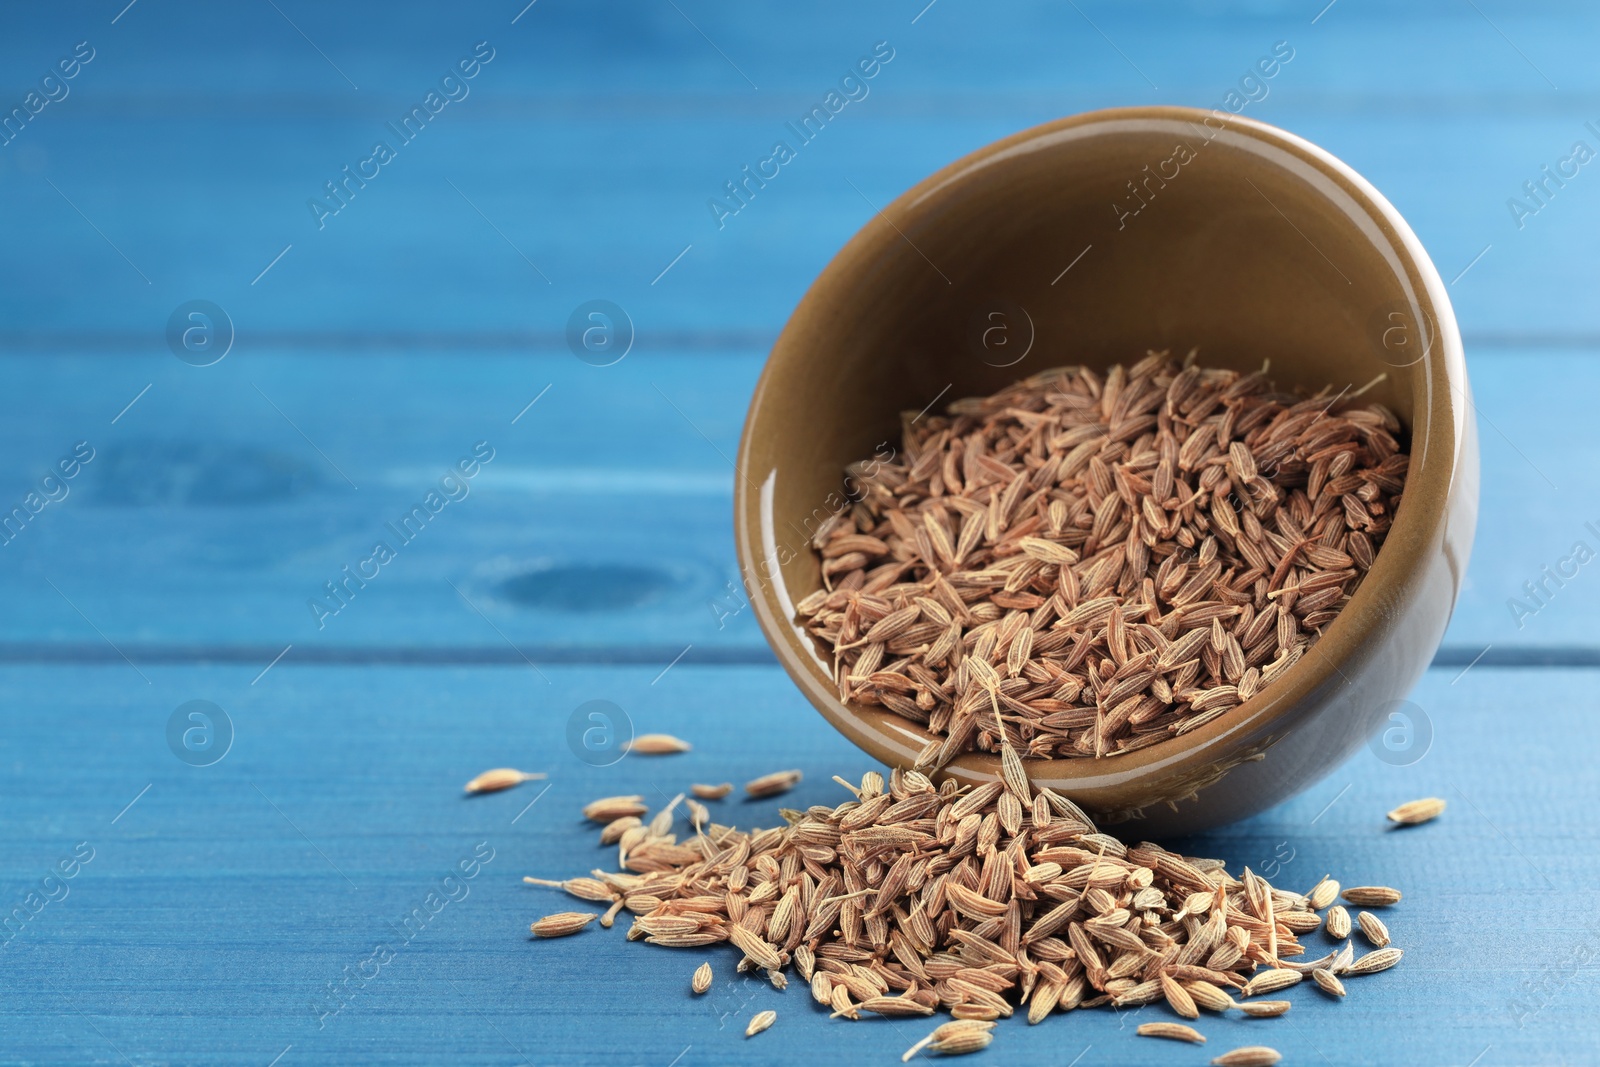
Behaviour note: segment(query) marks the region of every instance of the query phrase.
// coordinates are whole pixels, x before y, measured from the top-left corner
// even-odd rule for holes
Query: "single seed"
[[[641,816],[649,810],[642,802],[643,798],[639,795],[600,798],[582,808],[585,817],[592,821],[603,823],[609,823],[626,816]]]
[[[1185,1041],[1203,1045],[1207,1039],[1195,1029],[1186,1025],[1168,1022],[1152,1022],[1139,1025],[1136,1031],[1137,1035]]]
[[[624,831],[618,841],[619,863],[625,863],[628,853],[637,847],[645,843],[653,836],[650,827],[641,824]]]
[[[1403,950],[1393,947],[1387,947],[1362,955],[1342,971],[1348,975],[1366,975],[1379,972],[1394,966],[1403,955]]]
[[[919,1015],[923,1016],[932,1015],[934,1008],[903,996],[877,996],[862,1000],[856,1007],[860,1010],[891,1017]]]
[[[684,794],[679,793],[671,800],[667,806],[656,814],[648,825],[652,837],[663,838],[672,833],[674,812],[678,804],[684,800]]]
[[[764,798],[778,795],[788,791],[801,781],[803,774],[801,770],[786,770],[762,776],[747,783],[745,789],[750,798]]]
[[[765,1010],[755,1014],[750,1020],[745,1031],[746,1037],[750,1037],[765,1031],[773,1025],[777,1018],[775,1010]]]
[[[1337,997],[1344,997],[1346,993],[1345,988],[1338,978],[1329,970],[1325,968],[1317,968],[1312,973],[1312,977],[1317,986],[1324,992]]]
[[[758,966],[770,970],[782,968],[783,962],[777,950],[760,936],[741,925],[735,924],[729,928],[728,939]]]
[[[1008,788],[1018,802],[1031,805],[1033,798],[1032,789],[1022,762],[1014,747],[1008,743],[1003,743],[1001,747],[1002,755],[1001,764],[1002,778]]]
[[[712,985],[714,976],[710,962],[703,962],[695,971],[692,976],[691,985],[692,992],[697,995],[705,993]]]
[[[600,843],[608,845],[617,843],[626,831],[635,827],[643,826],[641,820],[636,816],[623,816],[608,823],[602,830],[600,836]]]
[[[1146,981],[1130,986],[1125,985],[1132,979],[1124,979],[1120,992],[1115,992],[1112,1000],[1113,1006],[1141,1006],[1163,999],[1164,993],[1161,983],[1157,980]]]
[[[715,800],[725,798],[732,790],[734,785],[725,782],[717,785],[695,784],[691,786],[691,793],[696,797],[703,800]]]
[[[1242,1001],[1236,1005],[1245,1015],[1253,1017],[1274,1017],[1282,1015],[1290,1010],[1291,1002],[1286,1000],[1263,1000],[1259,1001]]]
[[[1303,976],[1297,971],[1289,969],[1272,969],[1260,973],[1250,980],[1244,990],[1244,996],[1252,996],[1277,992],[1299,983]]]
[[[1363,933],[1369,942],[1376,948],[1382,949],[1389,944],[1391,939],[1389,932],[1385,924],[1375,915],[1369,912],[1363,911],[1358,914],[1357,920]]]
[[[1281,1061],[1282,1055],[1272,1048],[1264,1046],[1245,1046],[1226,1053],[1210,1061],[1213,1067],[1271,1067]]]
[[[574,878],[563,881],[557,881],[524,876],[523,881],[528,884],[560,888],[574,896],[587,901],[599,903],[608,903],[617,897],[617,892],[603,882],[593,878]]]
[[[706,806],[692,798],[685,801],[690,814],[691,825],[697,832],[702,830],[704,826],[710,822],[710,813]]]
[[[551,938],[567,936],[577,933],[598,916],[594,913],[564,912],[546,916],[531,924],[530,929],[534,936],[542,938]]]
[[[1399,902],[1402,898],[1401,892],[1392,888],[1379,886],[1361,886],[1345,889],[1342,894],[1344,900],[1351,904],[1363,907],[1375,907],[1392,905]]]
[[[1278,960],[1282,967],[1294,970],[1304,974],[1308,973],[1320,967],[1334,968],[1337,957],[1337,952],[1331,952],[1316,960],[1302,962],[1289,960]]]
[[[1350,936],[1352,927],[1349,913],[1343,906],[1335,905],[1328,910],[1325,922],[1326,931],[1330,937],[1341,941]]]
[[[1335,962],[1328,968],[1336,974],[1342,974],[1347,971],[1354,959],[1354,952],[1353,941],[1347,940],[1336,953]]]
[[[1163,994],[1172,1010],[1184,1018],[1195,1019],[1199,1018],[1199,1011],[1190,993],[1174,979],[1163,973],[1159,979]]]
[[[1425,798],[1404,803],[1388,813],[1387,818],[1391,821],[1401,825],[1413,825],[1433,820],[1446,809],[1447,802],[1439,798]]]
[[[908,1062],[916,1053],[924,1048],[946,1055],[960,1055],[978,1051],[986,1047],[992,1040],[995,1023],[991,1020],[968,1019],[955,1021],[943,1024],[904,1053],[901,1062]]]
[[[1204,980],[1197,980],[1184,983],[1184,987],[1188,992],[1197,1007],[1220,1013],[1237,1006],[1236,1002],[1229,995],[1216,985]]]
[[[625,751],[642,755],[660,755],[681,753],[690,751],[692,747],[690,743],[668,734],[656,733],[636,736],[624,746]]]
[[[494,792],[510,788],[528,780],[545,779],[547,775],[541,772],[525,772],[511,768],[496,768],[482,773],[467,783],[464,792],[471,794]]]
[[[1276,913],[1277,922],[1296,934],[1316,931],[1322,924],[1322,918],[1312,911],[1291,911]]]
[[[1307,897],[1309,905],[1313,910],[1320,911],[1326,908],[1337,899],[1340,889],[1340,883],[1325,875],[1311,891]]]

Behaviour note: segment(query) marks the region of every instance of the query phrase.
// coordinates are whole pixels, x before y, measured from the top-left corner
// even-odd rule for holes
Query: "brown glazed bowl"
[[[1426,669],[1445,630],[1467,565],[1478,506],[1478,454],[1461,342],[1444,284],[1410,227],[1367,181],[1325,151],[1283,130],[1233,115],[1176,107],[1139,107],[1081,114],[1021,132],[955,162],[898,197],[851,239],[807,292],[771,352],[744,427],[735,497],[736,548],[758,620],[784,668],[831,725],[887,766],[910,766],[927,738],[918,725],[882,708],[841,703],[826,655],[795,621],[794,605],[820,586],[820,567],[808,537],[843,501],[843,467],[900,444],[900,415],[997,389],[1046,368],[1076,363],[1101,368],[1165,348],[1180,356],[1197,346],[1201,363],[1254,371],[1270,359],[1272,376],[1285,387],[1361,389],[1396,412],[1408,432],[1412,461],[1403,500],[1373,567],[1343,611],[1301,661],[1250,701],[1186,735],[1108,759],[1028,760],[1030,777],[1075,799],[1109,824],[1141,819],[1125,832],[1171,835],[1215,826],[1259,812],[1305,788],[1364,746]],[[998,774],[998,758],[969,752],[941,772],[966,783]]]

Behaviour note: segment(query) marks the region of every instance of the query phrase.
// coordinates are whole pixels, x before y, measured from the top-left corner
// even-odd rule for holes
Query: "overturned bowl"
[[[810,535],[844,505],[844,467],[900,443],[901,415],[989,393],[1049,367],[1133,363],[1150,350],[1199,351],[1202,364],[1249,371],[1268,361],[1280,387],[1362,389],[1397,414],[1409,439],[1410,469],[1393,526],[1356,592],[1305,656],[1255,696],[1193,731],[1106,759],[1028,759],[1027,774],[1114,823],[1138,819],[1138,833],[1192,832],[1251,815],[1306,788],[1362,747],[1390,717],[1428,665],[1448,623],[1470,554],[1478,499],[1477,445],[1460,338],[1443,283],[1414,234],[1392,206],[1349,166],[1291,133],[1226,113],[1175,107],[1145,107],[1085,113],[1024,131],[963,158],[906,191],[856,234],[809,289],[770,353],[744,428],[736,477],[735,528],[738,557],[759,623],[785,669],[823,716],[859,747],[889,766],[910,767],[930,734],[884,707],[841,701],[828,654],[796,621],[795,605],[823,585]],[[997,776],[997,756],[970,752],[944,767],[940,775],[974,783]],[[1380,750],[1393,763],[1421,754]]]

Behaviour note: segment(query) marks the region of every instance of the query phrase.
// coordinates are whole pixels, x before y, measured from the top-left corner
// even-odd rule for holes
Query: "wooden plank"
[[[74,11],[32,10],[16,13],[0,52],[7,64],[52,60],[61,40],[99,32],[117,59],[99,75],[110,88],[172,93],[184,107],[201,111],[217,100],[188,92],[196,83],[215,86],[223,98],[304,95],[328,102],[363,100],[340,78],[335,63],[371,94],[402,92],[440,66],[439,49],[486,36],[524,58],[505,75],[514,91],[610,87],[616,92],[669,90],[737,97],[755,92],[689,22],[689,17],[767,92],[795,87],[819,70],[825,77],[858,40],[897,35],[930,56],[917,88],[1113,85],[1124,90],[1149,87],[1083,15],[1087,15],[1157,82],[1183,85],[1221,76],[1249,60],[1229,54],[1255,47],[1263,37],[1299,37],[1307,46],[1354,62],[1325,61],[1306,76],[1321,91],[1375,90],[1379,81],[1401,94],[1426,92],[1463,96],[1492,91],[1549,90],[1517,47],[1556,78],[1565,93],[1595,88],[1595,72],[1581,63],[1583,39],[1597,28],[1594,10],[1579,0],[1561,0],[1529,10],[1494,2],[1483,8],[1492,21],[1462,5],[1437,2],[1396,8],[1345,0],[1329,11],[1288,0],[1269,0],[1223,11],[1167,2],[1136,11],[1109,0],[1085,0],[1076,12],[1042,0],[996,4],[984,10],[908,3],[891,10],[826,0],[798,13],[695,0],[677,11],[658,5],[634,5],[613,25],[581,9],[467,1],[442,10],[417,0],[389,4],[381,22],[362,9],[315,10],[294,0],[280,6],[331,58],[325,60],[273,11],[167,7],[131,12],[115,24]],[[1383,33],[1400,40],[1427,39],[1433,46],[1398,64],[1368,48]],[[1008,61],[981,68],[956,63],[1004,45]],[[213,39],[214,47],[195,50],[183,34]]]
[[[311,358],[247,356],[198,371],[167,357],[145,362],[154,384],[113,426],[109,422],[143,385],[109,384],[99,360],[9,361],[19,384],[60,399],[34,421],[8,423],[5,455],[23,458],[4,486],[13,505],[80,439],[97,450],[63,499],[11,534],[0,574],[31,606],[12,623],[11,640],[96,640],[96,628],[114,642],[304,643],[503,646],[507,641],[586,646],[760,644],[736,588],[728,501],[739,425],[758,365],[753,361],[639,355],[608,369],[562,360],[332,357],[344,370]],[[479,473],[444,482],[463,459]],[[429,491],[442,506],[436,517],[427,510]],[[395,555],[373,554],[380,541]],[[321,385],[303,375],[316,366]]]
[[[0,157],[19,271],[0,292],[5,338],[87,331],[111,335],[122,351],[156,348],[168,314],[183,300],[206,297],[230,309],[242,337],[293,330],[300,338],[383,330],[497,337],[521,329],[556,338],[577,303],[602,292],[631,310],[642,330],[775,331],[808,281],[871,213],[846,177],[880,205],[944,163],[1011,131],[1081,109],[1156,101],[1218,106],[1273,40],[1291,40],[1297,53],[1244,113],[1287,125],[1349,160],[1401,207],[1451,278],[1487,246],[1495,246],[1463,282],[1462,321],[1470,334],[1600,334],[1586,295],[1598,279],[1584,240],[1600,203],[1579,177],[1519,232],[1505,202],[1582,136],[1600,92],[1580,47],[1594,15],[1571,6],[1534,17],[1496,10],[1494,25],[1465,5],[1443,5],[1397,16],[1345,0],[1316,22],[1287,2],[1216,20],[1179,8],[1158,22],[1104,4],[1073,11],[1032,4],[982,14],[943,4],[919,19],[835,5],[803,16],[707,7],[715,48],[670,6],[642,6],[616,31],[599,31],[581,14],[536,6],[514,26],[498,5],[458,5],[446,17],[422,4],[402,5],[381,30],[361,12],[318,13],[306,33],[323,41],[326,59],[271,8],[239,14],[142,9],[93,32],[77,16],[26,17],[6,44],[7,69],[42,69],[84,33],[102,42],[68,98],[47,108]],[[502,44],[471,90],[319,231],[305,204],[435,83],[441,68],[484,34]],[[705,204],[835,83],[846,66],[880,39],[891,40],[897,56],[801,157],[725,229],[717,229]],[[1402,63],[1385,62],[1399,39],[1429,41]],[[189,42],[208,33],[227,45],[196,52]],[[688,245],[694,248],[656,285],[650,283]],[[734,67],[747,67],[762,89],[753,91]],[[55,278],[79,283],[64,297]]]
[[[645,351],[604,369],[571,358],[245,354],[199,370],[161,355],[109,372],[102,357],[4,360],[5,373],[20,395],[51,398],[0,425],[0,453],[12,459],[0,487],[8,511],[77,440],[99,449],[70,490],[0,550],[0,596],[20,608],[0,618],[0,643],[80,645],[117,658],[97,633],[160,658],[160,646],[249,646],[252,663],[294,643],[303,655],[322,649],[395,647],[494,650],[516,658],[511,642],[547,653],[648,648],[645,662],[665,661],[684,646],[764,659],[764,644],[738,592],[728,505],[739,429],[760,362],[757,354],[672,355]],[[1478,541],[1447,643],[1459,666],[1490,644],[1500,651],[1576,645],[1594,648],[1600,593],[1585,567],[1559,587],[1540,570],[1561,565],[1579,539],[1598,551],[1600,446],[1588,432],[1588,398],[1600,389],[1600,362],[1589,352],[1515,350],[1471,359],[1484,463]],[[496,458],[407,546],[389,531],[478,441],[489,441]],[[313,613],[307,603],[349,566],[360,571],[380,538],[397,554],[332,617]],[[147,383],[152,388],[113,425],[109,421]],[[1527,595],[1524,582],[1545,582],[1542,605]],[[587,586],[595,599],[588,611],[573,597]],[[550,390],[513,425],[511,419],[548,385]]]
[[[818,719],[775,668],[675,668],[652,685],[655,670],[552,668],[548,687],[525,670],[299,668],[285,662],[252,687],[247,672],[225,667],[149,668],[149,686],[124,668],[0,668],[0,691],[9,706],[26,708],[0,739],[0,871],[8,910],[81,840],[95,856],[6,946],[0,977],[8,1059],[47,1063],[103,1060],[266,1063],[292,1044],[282,1062],[519,1062],[709,1064],[743,1062],[888,1061],[928,1029],[908,1022],[831,1023],[798,985],[783,993],[734,977],[730,952],[673,952],[625,942],[619,929],[530,944],[525,923],[570,901],[520,884],[521,874],[575,875],[607,861],[576,809],[595,795],[638,791],[658,804],[691,781],[740,781],[759,772],[798,766],[807,777],[783,804],[835,803],[840,795],[828,775],[863,771],[864,759]],[[1589,755],[1600,742],[1590,672],[1476,669],[1452,683],[1454,672],[1431,671],[1412,698],[1435,735],[1423,759],[1403,767],[1363,753],[1287,805],[1182,847],[1272,872],[1287,886],[1306,888],[1323,874],[1402,887],[1407,899],[1385,916],[1407,958],[1384,976],[1352,980],[1349,1001],[1337,1004],[1302,986],[1285,1021],[1202,1020],[1209,1056],[1241,1044],[1267,1042],[1298,1062],[1452,1063],[1547,1063],[1600,1040],[1600,1023],[1584,1010],[1583,948],[1600,936],[1581,918],[1552,925],[1552,909],[1599,876]],[[1171,1052],[1132,1036],[1133,1025],[1165,1014],[1153,1007],[1131,1016],[1084,1011],[1031,1028],[1017,1018],[1002,1025],[995,1049],[1009,1062],[1127,1063]],[[667,729],[696,743],[687,756],[587,766],[566,747],[566,720],[583,700],[613,699],[641,729]],[[185,766],[167,748],[162,729],[173,707],[199,697],[225,707],[236,730],[232,751],[212,767]],[[395,929],[481,841],[494,859],[406,943]],[[467,801],[459,785],[486,767],[508,762],[551,773],[550,782]],[[383,943],[395,952],[320,1028],[312,1005]],[[1382,813],[1398,802],[1428,794],[1448,798],[1451,809],[1434,825],[1389,832]],[[772,1006],[780,1022],[758,1048],[742,1038],[742,1020]],[[688,998],[688,973],[709,957],[720,977],[705,999]],[[720,802],[739,822],[772,822],[777,803]],[[1528,706],[1531,685],[1542,714],[1540,729],[1507,731],[1507,713]]]
[[[100,333],[119,352],[160,352],[167,318],[182,301],[207,298],[226,309],[237,326],[241,351],[256,337],[288,333],[300,344],[359,344],[362,332],[452,334],[467,351],[484,339],[525,332],[555,348],[576,305],[601,294],[626,308],[641,332],[776,332],[811,279],[878,207],[948,162],[1003,135],[1079,108],[1046,103],[980,116],[894,115],[874,95],[839,120],[721,229],[706,204],[785,133],[790,108],[760,117],[715,115],[685,120],[559,118],[444,124],[400,157],[319,231],[306,204],[373,136],[358,123],[265,121],[213,132],[214,120],[64,121],[40,134],[59,173],[0,172],[0,188],[15,208],[15,247],[31,266],[0,294],[8,348],[56,348],[55,334]],[[1557,116],[1299,114],[1273,96],[1260,114],[1323,145],[1362,172],[1406,214],[1448,281],[1473,266],[1452,291],[1468,337],[1600,335],[1600,319],[1585,296],[1600,278],[1584,236],[1600,218],[1600,198],[1579,175],[1520,229],[1506,202],[1581,139],[1600,147],[1579,109]],[[239,170],[237,179],[173,172],[167,156],[195,137],[217,140],[215,151]],[[63,299],[52,280],[68,273],[81,287]],[[610,161],[598,174],[577,162],[599,156]],[[649,187],[635,188],[627,176],[647,171]],[[269,163],[254,161],[263,144],[275,146]]]

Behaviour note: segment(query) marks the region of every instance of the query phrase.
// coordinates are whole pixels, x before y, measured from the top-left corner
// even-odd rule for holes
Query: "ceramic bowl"
[[[1445,286],[1409,225],[1365,179],[1326,151],[1288,132],[1237,115],[1174,107],[1141,107],[1080,114],[1010,136],[944,168],[892,201],[850,240],[806,293],[771,352],[752,401],[740,448],[735,506],[737,552],[758,620],[785,670],[826,719],[859,747],[889,766],[910,766],[927,738],[919,725],[879,707],[840,702],[825,651],[796,623],[794,606],[822,583],[809,533],[843,502],[843,467],[900,444],[900,415],[987,393],[1048,367],[1133,362],[1150,350],[1198,351],[1202,363],[1252,371],[1268,360],[1280,386],[1361,390],[1399,415],[1409,440],[1411,464],[1403,500],[1370,573],[1309,653],[1256,697],[1188,734],[1109,759],[1029,760],[1030,777],[1077,800],[1108,824],[1142,819],[1136,833],[1182,833],[1241,819],[1297,793],[1371,742],[1379,759],[1408,763],[1427,734],[1420,709],[1402,702],[1437,650],[1466,570],[1479,498],[1477,445],[1461,342]],[[974,783],[997,775],[998,758],[972,752],[941,772]]]

